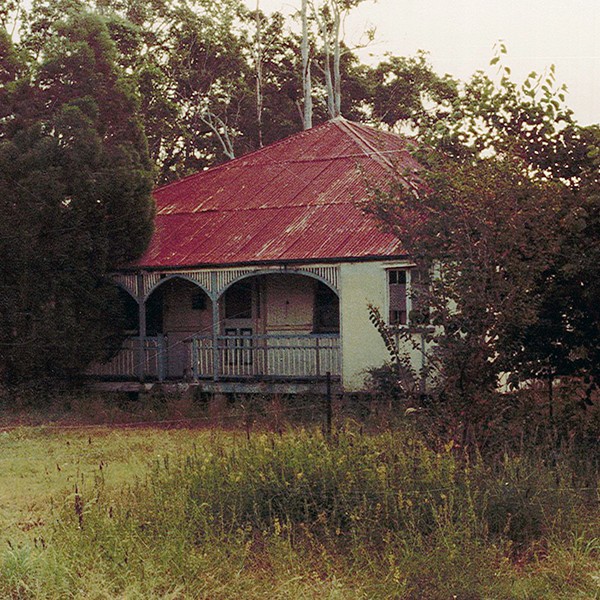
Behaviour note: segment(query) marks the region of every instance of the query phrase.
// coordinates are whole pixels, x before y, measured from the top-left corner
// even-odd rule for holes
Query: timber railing
[[[143,375],[151,379],[162,381],[165,377],[166,347],[164,336],[145,337],[144,342],[143,357],[141,354],[140,337],[129,337],[124,340],[120,349],[115,356],[105,362],[93,363],[86,373],[93,377],[109,379],[136,379]]]
[[[215,380],[244,378],[261,379],[324,379],[328,373],[335,378],[341,375],[341,355],[339,334],[268,334],[264,335],[243,335],[191,336],[184,341],[192,345],[185,350],[187,366],[182,365],[186,375],[181,374],[181,379],[211,379]],[[175,352],[175,348],[169,346],[166,336],[145,337],[143,354],[138,336],[125,339],[119,352],[107,362],[93,364],[87,371],[88,376],[113,380],[145,379],[159,381],[174,377],[168,372],[169,354]]]
[[[324,378],[328,372],[335,377],[339,376],[341,371],[340,338],[338,334],[268,334],[264,335],[220,335],[216,337],[217,346],[212,336],[196,336],[192,338],[192,372],[195,379],[210,377],[217,378],[261,378],[306,379]]]

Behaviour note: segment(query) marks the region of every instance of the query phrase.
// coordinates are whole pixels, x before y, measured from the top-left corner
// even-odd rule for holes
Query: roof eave
[[[171,265],[134,265],[120,268],[115,271],[130,273],[144,271],[171,271],[204,270],[215,270],[232,268],[253,267],[260,267],[312,265],[343,263],[372,262],[385,261],[394,261],[408,259],[409,255],[405,253],[400,254],[372,255],[349,257],[340,257],[320,258],[311,260],[303,259],[298,259],[264,260],[223,263],[202,263]]]

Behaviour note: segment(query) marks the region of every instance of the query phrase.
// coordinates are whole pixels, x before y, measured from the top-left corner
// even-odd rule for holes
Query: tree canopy
[[[510,79],[510,69],[502,64],[505,48],[491,62],[498,67],[497,79],[479,72],[461,88],[435,120],[419,122],[419,158],[423,167],[417,183],[418,193],[401,185],[375,192],[371,209],[396,233],[419,268],[431,274],[430,284],[414,291],[429,308],[428,325],[419,329],[430,344],[428,367],[437,374],[438,392],[451,399],[461,416],[472,423],[492,416],[487,399],[495,395],[501,383],[518,386],[530,380],[574,376],[584,383],[586,401],[600,381],[598,367],[599,332],[597,267],[599,256],[598,215],[599,206],[598,156],[600,152],[598,127],[579,127],[564,104],[564,89],[556,86],[553,67],[544,76],[533,73],[519,86]]]
[[[36,58],[22,61],[8,43],[10,63],[5,66],[2,88],[3,116],[0,121],[0,210],[1,214],[0,321],[2,350],[0,364],[4,381],[15,382],[39,377],[72,375],[105,350],[118,331],[119,302],[107,276],[111,271],[142,254],[152,232],[153,206],[151,195],[153,169],[148,157],[146,141],[137,113],[138,98],[116,60],[116,49],[102,17],[78,11],[55,25],[35,50]]]
[[[57,20],[70,11],[94,12],[102,17],[115,47],[115,60],[133,86],[139,90],[139,115],[144,125],[151,159],[156,168],[155,183],[164,183],[255,149],[302,130],[304,122],[303,64],[299,51],[303,41],[281,14],[266,15],[259,10],[249,10],[241,0],[121,0],[109,3],[103,0],[36,0],[29,9],[16,0],[22,6],[18,23],[20,46],[34,56],[38,56]],[[333,109],[350,119],[396,127],[426,116],[423,102],[445,102],[453,95],[451,79],[435,75],[423,53],[413,60],[390,56],[379,67],[362,64],[352,50],[345,45],[340,29],[344,16],[357,2],[328,2],[309,2],[306,61],[310,64],[312,99],[312,120],[316,125],[331,117]]]

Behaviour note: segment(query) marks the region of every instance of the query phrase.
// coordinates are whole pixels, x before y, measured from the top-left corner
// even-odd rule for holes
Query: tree
[[[564,90],[555,86],[553,68],[544,77],[532,73],[520,87],[510,80],[510,70],[499,62],[505,49],[491,62],[499,67],[498,82],[480,72],[457,92],[446,113],[440,113],[436,122],[421,121],[419,131],[421,144],[418,156],[423,167],[413,185],[395,185],[392,191],[375,191],[371,208],[400,239],[420,269],[432,273],[431,285],[419,289],[420,299],[430,307],[425,333],[429,347],[429,369],[437,370],[440,398],[445,398],[464,424],[486,423],[494,417],[494,400],[502,377],[508,375],[515,386],[531,378],[577,374],[596,379],[594,362],[598,355],[597,268],[592,265],[598,257],[597,241],[598,212],[597,131],[579,128],[564,105]],[[402,331],[408,341],[410,332]]]
[[[158,182],[164,182],[235,155],[235,138],[239,133],[234,126],[238,116],[255,98],[250,86],[252,70],[245,53],[243,32],[240,23],[248,12],[240,0],[158,0],[151,2],[144,0],[36,0],[23,17],[20,32],[22,43],[35,57],[46,43],[53,24],[67,12],[86,10],[101,15],[117,50],[115,60],[138,86],[142,95],[139,113],[143,118],[151,158],[158,168]]]
[[[526,341],[515,356],[516,368],[530,377],[546,377],[551,385],[552,379],[568,376],[577,376],[584,384],[584,392],[580,402],[584,408],[591,403],[592,394],[600,385],[600,160],[600,127],[592,126],[580,129],[572,128],[562,134],[565,141],[563,160],[560,170],[563,177],[567,171],[571,173],[569,209],[562,220],[560,248],[552,265],[542,275],[538,284],[542,298],[538,320],[521,333]]]
[[[372,92],[372,115],[375,120],[391,128],[410,128],[417,131],[429,129],[443,117],[457,97],[458,91],[458,83],[448,75],[441,77],[435,73],[428,62],[426,53],[419,51],[415,57],[402,57],[389,55],[370,72],[368,76]]]
[[[490,158],[465,162],[429,150],[426,156],[421,154],[423,186],[416,197],[411,189],[397,185],[390,196],[387,192],[375,200],[375,211],[401,240],[406,251],[416,263],[418,271],[431,273],[430,285],[416,291],[412,304],[429,306],[426,336],[429,347],[428,368],[442,384],[439,390],[469,422],[480,422],[489,408],[487,400],[495,394],[501,376],[512,364],[512,355],[519,343],[514,336],[536,321],[541,300],[537,287],[538,276],[551,264],[556,252],[557,214],[560,208],[556,186],[531,182],[514,163]],[[423,319],[410,315],[411,321],[421,327]],[[403,330],[407,340],[413,331]]]
[[[308,0],[302,0],[301,11],[302,33],[302,42],[301,46],[302,64],[303,100],[303,125],[305,130],[312,128],[312,97],[311,70],[309,50],[308,13]]]
[[[109,272],[141,255],[152,232],[153,202],[151,198],[152,172],[142,127],[136,115],[138,105],[135,90],[116,63],[116,50],[101,17],[79,12],[56,24],[46,42],[36,49],[37,59],[19,67],[23,75],[4,88],[11,110],[0,123],[0,210],[2,214],[0,285],[1,378],[11,384],[38,377],[65,376],[77,373],[94,358],[99,358],[118,336],[119,304],[115,288],[108,280]]]
[[[0,29],[0,123],[5,122],[6,119],[10,117],[10,97],[9,99],[10,90],[18,76],[22,66],[17,53],[8,34],[5,30]]]
[[[342,37],[343,23],[351,10],[363,2],[365,0],[322,0],[318,2],[314,0],[311,4],[312,18],[316,24],[318,32],[316,39],[319,43],[321,54],[320,69],[324,77],[327,100],[327,112],[330,120],[342,115],[342,75],[341,66],[342,56],[349,50],[344,46]],[[303,48],[305,43],[305,8],[303,4]],[[373,36],[374,32],[370,29],[367,33],[370,41]],[[305,82],[305,94],[309,91]]]

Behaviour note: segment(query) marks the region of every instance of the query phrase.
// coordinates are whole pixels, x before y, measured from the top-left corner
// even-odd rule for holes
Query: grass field
[[[203,433],[182,429],[138,428],[134,429],[115,426],[59,427],[47,426],[21,426],[0,432],[0,534],[4,547],[7,539],[18,540],[41,535],[55,508],[74,492],[76,486],[86,487],[101,475],[109,486],[116,486],[144,476],[151,462],[165,456],[184,455],[192,450],[194,444],[201,443]]]
[[[598,478],[588,472],[580,474],[565,462],[515,454],[493,463],[467,460],[452,444],[432,451],[411,431],[402,430],[365,434],[354,424],[346,424],[330,442],[315,429],[289,428],[283,433],[214,427],[177,427],[89,423],[100,417],[93,411],[78,423],[62,415],[43,424],[5,417],[0,434],[0,598],[201,598],[215,600],[234,598],[429,599],[600,599],[600,519]]]

